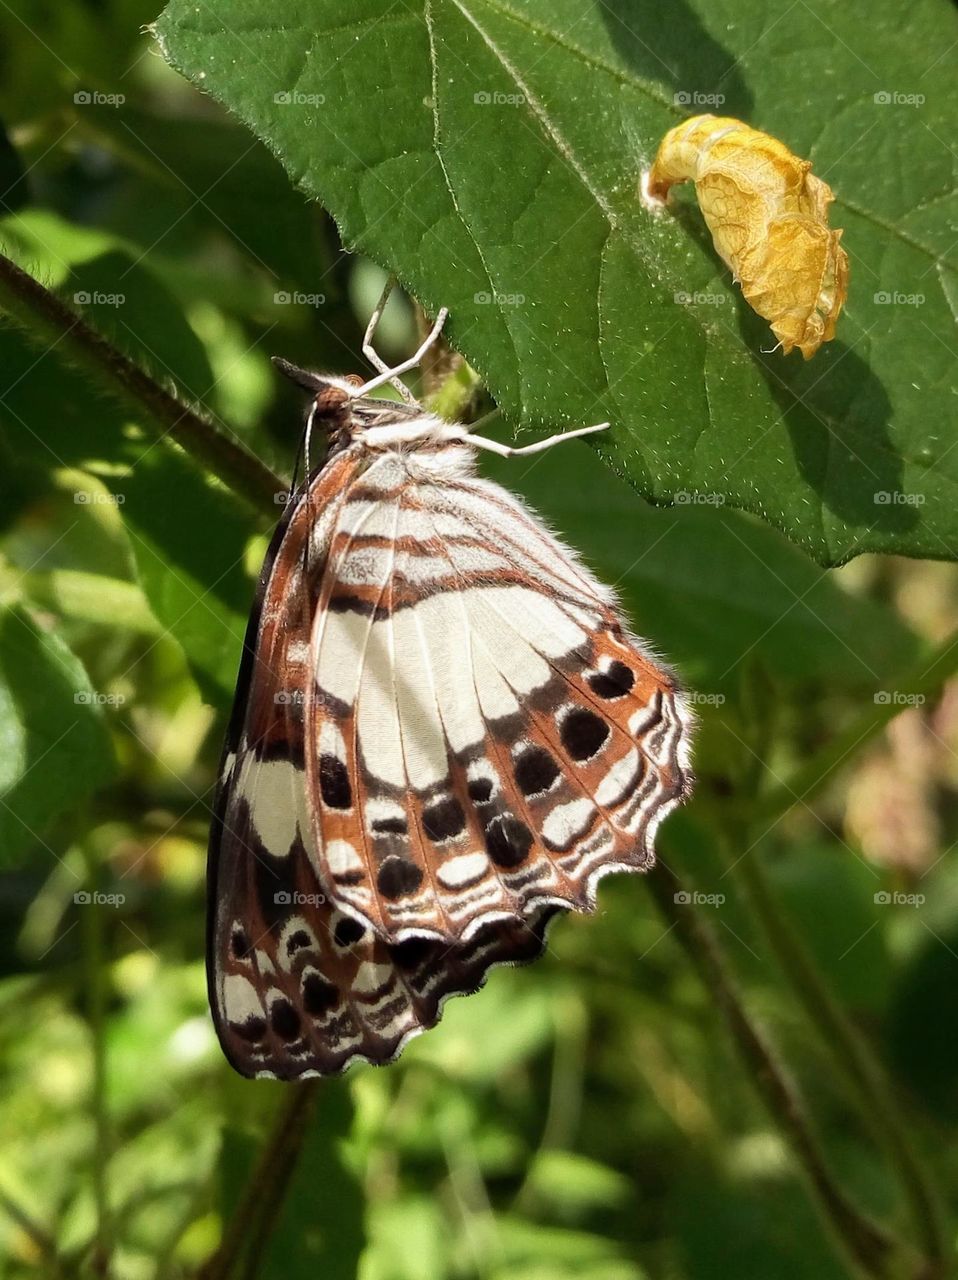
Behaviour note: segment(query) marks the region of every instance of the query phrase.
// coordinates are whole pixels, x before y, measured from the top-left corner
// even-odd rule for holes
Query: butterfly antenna
[[[378,363],[381,371],[378,375],[361,386],[354,393],[356,397],[365,396],[386,382],[397,384],[400,375],[418,366],[426,353],[438,339],[448,315],[448,309],[442,307],[430,332],[414,355],[394,368],[387,368]],[[416,404],[410,393],[409,401]]]

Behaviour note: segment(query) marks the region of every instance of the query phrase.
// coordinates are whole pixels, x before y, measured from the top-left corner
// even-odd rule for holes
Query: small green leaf
[[[575,1152],[545,1149],[537,1154],[529,1173],[529,1186],[536,1199],[549,1209],[571,1215],[578,1215],[590,1210],[614,1208],[628,1201],[630,1194],[630,1183],[624,1175],[584,1155]]]

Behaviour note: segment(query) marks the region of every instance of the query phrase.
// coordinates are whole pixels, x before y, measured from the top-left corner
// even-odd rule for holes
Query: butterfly
[[[479,989],[492,965],[530,961],[542,953],[547,924],[558,911],[594,909],[597,880],[608,872],[649,868],[657,823],[690,792],[690,712],[675,677],[628,630],[612,594],[514,495],[475,474],[477,449],[522,456],[606,426],[579,429],[515,449],[428,414],[400,379],[439,337],[445,310],[414,357],[390,370],[371,345],[386,295],[370,321],[363,349],[378,373],[363,384],[275,363],[311,395],[305,435],[306,479],[292,492],[267,554],[248,628],[214,805],[209,857],[208,981],[215,1027],[229,1062],[245,1076],[289,1079],[337,1073],[357,1059],[379,1064],[393,1060],[410,1038],[437,1023],[446,997]],[[370,394],[389,381],[403,398],[390,401]],[[320,436],[326,457],[312,470],[308,452]]]

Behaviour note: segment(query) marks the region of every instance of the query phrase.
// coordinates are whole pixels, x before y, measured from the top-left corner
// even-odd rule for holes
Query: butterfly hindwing
[[[438,454],[390,455],[373,463],[343,501],[324,597],[312,634],[319,695],[312,710],[321,874],[342,906],[393,943],[414,936],[464,940],[491,921],[521,918],[551,905],[591,909],[597,879],[608,870],[646,867],[652,859],[651,838],[658,821],[689,789],[685,732],[690,718],[673,678],[624,631],[609,594],[524,508],[497,486],[474,479],[455,449]]]

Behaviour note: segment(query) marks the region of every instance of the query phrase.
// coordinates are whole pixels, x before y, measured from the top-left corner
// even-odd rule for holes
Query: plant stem
[[[79,316],[56,295],[0,253],[0,306],[33,342],[50,350],[56,349],[79,366],[104,390],[118,397],[159,436],[168,436],[250,504],[275,515],[274,495],[286,487],[283,481],[251,453],[219,431],[198,411],[180,401]]]
[[[288,1086],[271,1132],[250,1174],[245,1188],[227,1226],[223,1239],[215,1253],[200,1270],[198,1280],[227,1280],[235,1274],[255,1276],[259,1259],[276,1221],[303,1142],[317,1094],[319,1082],[314,1080]],[[243,1272],[236,1271],[242,1261]]]
[[[112,1248],[112,1225],[109,1201],[108,1170],[112,1147],[112,1139],[107,1102],[105,1026],[106,997],[104,971],[105,960],[104,955],[101,907],[97,899],[100,881],[98,859],[84,840],[83,851],[86,862],[89,901],[81,904],[85,986],[88,994],[87,1014],[90,1030],[93,1058],[92,1105],[95,1135],[92,1171],[97,1224],[92,1263],[94,1273],[101,1276],[109,1275]]]
[[[876,1280],[891,1280],[906,1276],[916,1280],[936,1274],[924,1259],[915,1258],[913,1253],[855,1206],[832,1177],[796,1087],[748,1013],[732,979],[713,931],[690,904],[676,875],[663,863],[659,863],[646,881],[664,917],[669,921],[723,1015],[768,1109],[782,1129],[813,1190],[816,1201],[846,1253],[860,1271]]]
[[[869,1046],[836,1002],[798,935],[780,910],[754,846],[745,837],[740,847],[748,851],[734,862],[735,874],[741,879],[770,946],[780,966],[846,1079],[853,1085],[853,1093],[865,1123],[894,1166],[906,1198],[921,1249],[928,1255],[932,1275],[943,1274],[949,1247],[943,1235],[936,1196],[901,1121],[901,1106]],[[740,854],[736,845],[732,856]]]
[[[906,1199],[919,1244],[929,1260],[930,1275],[943,1275],[950,1249],[943,1229],[937,1195],[913,1146],[901,1118],[902,1109],[876,1055],[832,995],[803,942],[780,909],[757,851],[747,819],[733,819],[727,843],[728,860],[742,883],[777,961],[847,1081],[864,1121],[894,1167]],[[831,743],[821,754],[763,803],[758,797],[768,751],[758,748],[743,780],[743,792],[755,797],[752,810],[765,830],[775,808],[782,812],[821,787],[852,751],[877,735],[902,708],[891,700],[874,704],[867,714]],[[932,701],[958,666],[958,638],[952,635],[894,683],[900,689]]]

